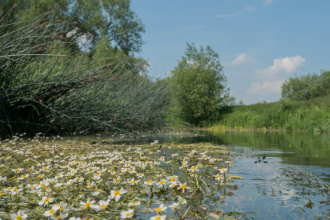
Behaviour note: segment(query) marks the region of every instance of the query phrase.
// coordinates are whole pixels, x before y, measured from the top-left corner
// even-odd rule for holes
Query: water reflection
[[[330,167],[330,136],[326,133],[319,134],[307,132],[250,132],[252,131],[232,132],[227,133],[223,132],[217,132],[210,136],[200,139],[203,141],[209,141],[216,143],[228,145],[247,146],[252,147],[256,150],[268,151],[266,156],[280,157],[283,161],[280,163],[295,165],[313,165],[325,167]],[[272,151],[278,152],[276,154]]]

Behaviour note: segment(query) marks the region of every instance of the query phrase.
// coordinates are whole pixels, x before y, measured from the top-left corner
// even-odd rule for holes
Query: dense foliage
[[[270,129],[293,130],[305,130],[321,132],[326,131],[330,131],[330,95],[326,96],[320,97],[304,101],[289,101],[282,98],[279,102],[269,103],[260,103],[251,105],[227,107],[222,113],[219,121],[209,125],[224,129]]]
[[[57,19],[63,22],[67,22],[67,25],[62,30],[65,37],[69,32],[70,37],[75,40],[88,41],[86,45],[86,49],[94,51],[102,36],[108,37],[113,46],[121,50],[126,54],[132,54],[141,50],[143,43],[141,34],[145,32],[145,28],[141,21],[134,12],[130,9],[131,1],[129,0],[55,0],[0,0],[1,12],[7,15],[5,18],[7,24],[10,19],[17,18],[21,21],[26,21],[31,15],[36,16],[43,14],[47,11],[56,10],[57,15]]]
[[[225,98],[229,97],[228,93],[228,89],[226,89],[226,78],[223,72],[223,67],[218,59],[218,54],[212,50],[210,46],[207,46],[205,51],[201,45],[199,52],[193,44],[187,44],[187,48],[185,52],[185,55],[172,72],[173,74],[173,81],[177,88],[176,96],[178,100],[178,106],[182,114],[186,115],[189,122],[196,124],[217,118],[219,110]]]
[[[114,56],[107,58],[107,63],[102,62],[106,59],[100,50],[95,50],[96,58],[91,59],[85,54],[78,50],[74,52],[69,46],[78,43],[70,39],[66,39],[63,34],[67,24],[54,19],[53,13],[51,12],[30,19],[23,23],[13,19],[0,26],[0,130],[1,136],[11,136],[15,133],[33,133],[41,131],[45,133],[52,132],[60,133],[67,132],[111,131],[138,131],[160,129],[164,128],[163,113],[167,107],[166,102],[169,93],[167,88],[137,73],[143,69],[144,63],[139,63],[139,59],[126,56],[124,52],[109,54]],[[128,59],[135,59],[136,66],[127,68]],[[106,48],[110,51],[114,51],[110,47],[100,46],[98,48]],[[5,13],[2,18],[6,21],[7,17]]]
[[[305,76],[296,77],[292,77],[285,81],[285,82],[282,86],[282,98],[289,100],[295,101],[308,100],[313,98],[325,96],[330,94],[330,71],[322,71],[321,75],[312,74],[308,74]]]

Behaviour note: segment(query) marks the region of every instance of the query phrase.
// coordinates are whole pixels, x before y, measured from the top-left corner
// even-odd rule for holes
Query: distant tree
[[[325,96],[330,94],[330,71],[322,71],[321,75],[318,78],[313,85],[309,86],[311,87],[310,89],[311,97],[313,98]]]
[[[313,74],[309,74],[305,76],[296,77],[291,77],[283,83],[282,88],[281,86],[282,92],[282,98],[289,100],[299,101],[303,100],[307,100],[311,98],[312,98],[311,89],[315,84],[319,77],[314,72]]]
[[[244,104],[242,100],[240,100],[238,104],[238,105],[243,106]]]
[[[296,77],[298,76],[292,77],[285,81],[282,86],[282,98],[288,100],[292,100],[297,101],[306,100],[318,97],[321,97],[330,94],[330,71],[322,71],[320,75],[314,74],[308,74],[304,76]]]
[[[130,8],[131,4],[131,0],[43,0],[0,0],[0,9],[2,14],[6,14],[5,19],[9,20],[13,17],[18,17],[21,22],[30,20],[32,16],[37,16],[51,10],[56,10],[57,18],[63,22],[69,21],[66,26],[66,28],[62,30],[63,36],[69,36],[75,39],[82,37],[89,42],[87,50],[94,51],[101,37],[105,35],[109,38],[112,45],[115,48],[121,49],[125,54],[130,55],[141,50],[143,43],[141,34],[145,32],[145,28],[141,21],[134,12]]]
[[[178,105],[182,113],[187,115],[189,117],[189,121],[195,124],[208,121],[217,118],[219,110],[225,98],[229,96],[228,91],[230,90],[226,88],[226,82],[227,80],[223,72],[223,67],[218,59],[219,55],[212,50],[210,46],[207,46],[205,51],[201,45],[199,52],[196,48],[194,44],[187,44],[187,48],[184,55],[172,72],[174,79],[174,83],[177,87],[176,96],[178,99]]]

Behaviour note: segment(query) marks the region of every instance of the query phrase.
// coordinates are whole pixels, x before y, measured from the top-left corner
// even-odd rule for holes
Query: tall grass
[[[16,133],[33,133],[37,132],[52,133],[81,132],[80,133],[107,131],[131,132],[163,129],[166,125],[163,115],[169,105],[167,101],[169,90],[166,85],[137,74],[133,74],[134,70],[129,70],[122,68],[126,60],[101,66],[97,64],[98,60],[89,59],[85,54],[67,48],[78,43],[68,39],[62,35],[61,31],[69,21],[57,21],[53,12],[48,12],[23,24],[15,21],[0,26],[0,136],[12,136]],[[5,20],[3,15],[1,19]]]
[[[322,132],[323,131],[330,131],[330,95],[306,101],[288,101],[282,100],[278,102],[270,103],[260,103],[248,106],[236,106],[227,108],[227,110],[221,114],[219,121],[209,125],[211,127],[221,129],[271,129],[294,130],[306,130]]]

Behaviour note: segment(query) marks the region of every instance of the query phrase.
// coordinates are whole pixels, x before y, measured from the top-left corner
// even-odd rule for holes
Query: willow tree
[[[182,113],[187,116],[189,121],[195,124],[212,120],[217,118],[221,107],[224,102],[225,98],[229,96],[228,91],[230,90],[226,88],[226,82],[227,80],[223,72],[223,67],[220,63],[219,59],[219,55],[208,46],[204,49],[201,45],[199,52],[194,44],[187,44],[187,48],[184,55],[172,72],[174,79],[174,83],[177,88],[176,96],[178,99],[178,105]]]

